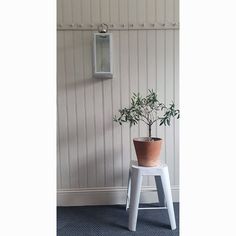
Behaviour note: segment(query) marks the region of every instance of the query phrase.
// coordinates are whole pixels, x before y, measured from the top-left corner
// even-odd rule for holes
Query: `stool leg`
[[[168,211],[171,227],[172,230],[176,229],[176,224],[174,210],[172,198],[170,182],[169,177],[168,167],[164,167],[161,174],[161,178],[164,192],[166,200]]]
[[[131,196],[130,200],[129,217],[129,225],[128,227],[130,231],[136,231],[136,227],[138,212],[139,202],[141,189],[142,181],[142,177],[141,173],[138,169],[134,168],[132,168],[131,175]]]
[[[165,205],[165,198],[162,184],[161,177],[162,176],[155,176],[156,187],[157,189],[159,203],[161,207],[164,207]]]
[[[131,168],[129,169],[128,184],[127,191],[126,206],[126,212],[128,208],[129,208],[130,200],[130,195],[131,181]]]

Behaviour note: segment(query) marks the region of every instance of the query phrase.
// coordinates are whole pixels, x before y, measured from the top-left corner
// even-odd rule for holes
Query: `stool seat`
[[[154,172],[153,173],[157,172],[161,169],[168,166],[167,165],[167,164],[160,162],[159,165],[151,167],[140,166],[138,165],[138,161],[136,160],[131,160],[130,163],[130,168],[137,168],[144,173],[142,174],[145,175],[153,175],[150,173]]]
[[[158,166],[150,167],[139,166],[137,161],[131,160],[130,164],[129,173],[127,193],[126,207],[129,211],[129,223],[128,227],[130,231],[136,231],[136,227],[138,212],[139,209],[167,209],[168,211],[171,227],[172,230],[176,229],[176,225],[173,204],[169,177],[168,166],[164,163],[160,163]],[[155,178],[157,189],[159,201],[161,203],[161,207],[139,208],[139,202],[141,189],[142,181],[143,176],[155,176]]]

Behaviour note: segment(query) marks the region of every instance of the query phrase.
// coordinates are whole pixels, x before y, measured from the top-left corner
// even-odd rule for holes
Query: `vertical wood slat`
[[[99,83],[94,83],[94,96],[95,120],[95,124],[96,154],[96,167],[97,177],[96,175],[97,182],[97,186],[104,186],[105,180],[105,176],[104,172],[105,172],[104,168],[105,162],[105,154],[104,145],[105,147],[104,140],[104,130],[105,130],[103,122],[104,118],[103,108],[104,104],[103,94],[103,90],[101,82],[97,82]]]
[[[106,173],[106,182],[105,180],[106,186],[112,186],[113,184],[113,149],[112,151],[113,146],[112,141],[113,143],[112,134],[113,130],[112,129],[113,125],[112,122],[112,103],[111,84],[111,80],[105,80],[107,81],[103,81],[104,105],[104,118],[103,116],[105,129],[104,128],[105,144],[105,163],[106,169],[105,167]]]
[[[156,31],[156,75],[157,79],[156,90],[160,101],[163,102],[165,101],[165,34],[164,30],[159,30],[161,31]],[[165,162],[165,148],[166,144],[165,139],[165,128],[162,124],[162,126],[157,125],[157,130],[156,132],[158,137],[162,138],[163,140],[160,157],[161,157],[161,161]]]
[[[100,23],[101,21],[100,3],[99,1],[95,0],[91,0],[91,23],[93,24]]]
[[[62,0],[62,16],[63,24],[71,24],[72,22],[72,9],[71,0],[70,1],[66,0]]]
[[[60,124],[61,126],[59,119],[60,118],[59,111],[59,91],[61,84],[60,86],[59,78],[61,75],[59,76],[58,74],[57,87],[57,125],[57,163],[57,189],[61,189],[62,188],[62,184],[61,177],[62,176],[61,169],[61,160],[60,145]],[[59,74],[59,69],[58,67],[61,66],[62,61],[58,59],[61,58],[62,58],[63,49],[62,45],[63,45],[61,34],[58,33],[57,36],[58,48],[57,69],[58,71],[57,71]],[[61,22],[60,18],[57,18],[58,22],[62,23]],[[57,6],[58,8],[56,9],[59,9],[59,7]],[[59,10],[57,11],[60,12]],[[59,56],[60,54],[60,58]]]
[[[155,35],[156,37],[155,31],[147,31],[147,73],[147,88],[150,89],[156,90],[156,42]],[[148,185],[150,185],[154,186],[155,184],[155,179],[152,177],[148,177]],[[152,125],[152,137],[155,137],[156,135],[156,123]]]
[[[78,143],[77,138],[77,122],[76,99],[75,78],[73,50],[74,50],[73,37],[73,32],[69,32],[65,34],[65,59],[66,81],[67,103],[67,113],[68,125],[67,123],[68,131],[68,140],[70,167],[70,173],[71,187],[73,188],[77,188],[78,186],[78,163],[77,154],[78,150],[77,143]]]
[[[83,32],[84,51],[84,55],[83,59],[84,67],[85,94],[86,114],[86,121],[87,125],[86,129],[87,135],[86,145],[87,153],[87,171],[88,187],[93,187],[95,186],[96,176],[96,161],[95,156],[96,158],[95,148],[96,144],[95,143],[95,128],[94,105],[94,90],[93,86],[92,69],[92,40],[93,36],[91,31],[90,31]]]
[[[57,64],[58,75],[57,80],[58,89],[57,94],[57,102],[58,106],[57,108],[59,117],[58,121],[59,129],[58,135],[59,133],[59,146],[60,150],[59,151],[61,155],[60,154],[61,174],[61,187],[67,189],[71,188],[70,187],[70,177],[68,147],[68,137],[67,122],[68,124],[67,115],[67,98],[66,91],[65,74],[64,51],[65,50],[64,45],[64,32],[58,32],[57,45],[58,49]]]
[[[105,22],[109,23],[110,21],[110,13],[109,9],[110,11],[109,7],[110,3],[109,5],[109,0],[100,0],[101,14],[100,19],[101,17],[101,22]]]
[[[114,116],[121,107],[121,99],[120,76],[120,33],[116,31],[114,32],[113,33],[113,67],[114,73],[112,81],[111,89],[112,93],[112,116]],[[122,143],[121,126],[118,124],[113,122],[112,125],[113,133],[112,133],[113,155],[113,178],[114,186],[122,186],[123,177],[122,174],[123,173],[122,168]],[[119,21],[119,1],[114,0],[110,0],[110,18],[111,22],[118,23]]]
[[[129,31],[128,35],[129,43],[129,95],[129,100],[130,100],[133,94],[138,92],[138,47],[137,42],[138,42],[137,38],[138,36],[137,31]],[[128,2],[128,21],[131,23],[137,23],[137,1],[135,0],[131,0],[129,1]],[[137,124],[130,129],[130,151],[131,159],[136,159],[136,155],[133,143],[133,138],[139,137],[138,136],[139,128]]]
[[[155,37],[156,35],[155,31],[147,31],[147,86],[148,84],[147,88],[150,89],[156,90],[156,44],[155,40],[156,41]],[[156,127],[156,126],[154,123],[152,127],[152,132],[153,136],[155,135]]]
[[[82,15],[80,14],[81,10],[81,4],[82,4],[81,0],[71,0],[72,16],[72,23],[74,23],[81,24],[82,22]]]
[[[177,107],[179,108],[180,104],[179,103],[179,31],[174,31],[174,40],[175,38],[174,45],[174,90],[174,100]],[[174,183],[175,185],[179,185],[179,120],[175,120],[174,127],[174,138],[175,136],[174,143],[174,159],[174,166],[175,170]]]
[[[165,8],[166,0],[156,0],[156,21],[162,23],[166,22],[165,21],[165,14],[166,16]]]
[[[174,66],[173,62],[174,50],[173,45],[174,47],[173,40],[173,36],[174,32],[175,31],[171,30],[166,32],[166,84],[166,92],[165,90],[166,96],[166,104],[169,105],[174,99]],[[169,168],[171,185],[172,184],[174,183],[174,127],[172,122],[171,126],[167,126],[165,127],[166,131],[166,135],[165,139],[166,145],[166,160]]]
[[[128,65],[129,61],[128,54],[128,32],[126,31],[120,31],[120,69],[121,91],[121,106],[124,107],[128,107],[129,105],[129,69]],[[123,151],[122,155],[123,159],[123,185],[126,185],[128,177],[128,170],[130,159],[130,135],[129,126],[128,124],[124,124],[123,126],[122,124],[122,141],[123,147],[122,151]]]
[[[174,22],[177,22],[175,23],[179,22],[179,0],[174,0]]]
[[[166,6],[165,8],[166,12],[165,10],[166,17],[166,21],[167,23],[175,21],[174,20],[174,1],[177,1],[175,0],[166,0]]]
[[[81,6],[81,12],[78,13],[81,14],[82,20],[82,24],[90,24],[91,22],[91,0],[80,0],[82,1]]]
[[[139,91],[142,96],[145,96],[147,92],[147,47],[147,31],[145,30],[143,31],[138,31],[138,67],[139,87]],[[144,137],[148,136],[147,125],[142,122],[139,122],[139,135],[140,137]],[[146,186],[148,185],[148,180],[147,176],[144,176],[143,181],[143,185]]]
[[[62,24],[63,23],[62,16],[62,0],[57,0],[57,24]]]
[[[119,1],[115,0],[110,0],[110,14],[111,22],[116,24],[119,23]]]
[[[146,7],[147,7],[146,12],[146,21],[150,23],[155,22],[156,15],[155,2],[157,0],[146,0],[146,4],[147,2]]]
[[[102,83],[103,87],[104,109],[104,118],[103,116],[104,122],[105,152],[105,186],[113,186],[113,174],[114,176],[113,169],[113,140],[112,138],[113,134],[112,126],[113,128],[112,119],[112,95],[111,91],[112,87],[112,82],[109,78],[108,80],[103,80]],[[109,0],[102,0],[100,1],[101,7],[101,21],[104,22],[110,22],[110,13]]]
[[[105,155],[104,146],[105,148],[104,139],[100,137],[102,136],[103,138],[104,134],[104,128],[103,121],[104,119],[103,106],[104,101],[103,96],[103,90],[102,83],[95,83],[93,84],[94,88],[94,104],[95,126],[95,145],[96,143],[95,151],[95,155],[96,163],[95,161],[96,171],[96,186],[98,187],[102,186],[101,187],[105,185],[105,171],[104,167],[105,163]],[[101,12],[100,1],[92,0],[91,1],[91,22],[92,24],[101,22],[101,14],[104,12]]]
[[[61,189],[62,188],[61,181],[61,160],[60,147],[60,143],[59,139],[60,135],[59,126],[59,119],[58,108],[57,110],[57,189]],[[57,106],[58,107],[58,103]]]
[[[145,78],[146,78],[147,74],[147,70],[146,49],[147,49],[146,44],[147,46],[146,39],[146,31],[138,31],[138,62],[139,86],[139,93],[144,96],[146,94],[147,88],[147,82]],[[139,135],[142,137],[147,136],[148,134],[146,125],[140,122],[140,128]]]
[[[74,33],[74,48],[75,78],[76,82],[75,84],[77,95],[77,101],[76,101],[78,116],[77,114],[78,140],[78,161],[79,171],[78,169],[79,184],[81,188],[87,187],[87,164],[86,166],[87,160],[86,142],[87,138],[86,129],[87,124],[86,119],[85,94],[85,90],[84,69],[84,49],[83,32],[79,31],[75,32]]]
[[[114,77],[112,81],[112,89],[113,113],[113,117],[121,107],[121,98],[120,77],[120,36],[119,38],[120,33],[118,32],[114,32],[113,35],[113,45],[114,55],[113,59],[114,67]],[[115,123],[113,123],[113,144],[114,166],[114,186],[122,186],[122,178],[123,180],[122,171],[123,166],[122,163],[122,138],[121,134],[122,128],[119,124]]]
[[[129,69],[128,62],[129,64],[128,49],[129,44],[128,41],[128,32],[126,31],[120,31],[120,69],[121,91],[121,107],[128,106],[129,102]],[[122,178],[122,182],[123,186],[126,186],[128,177],[128,170],[130,159],[130,133],[129,129],[127,125],[122,125]],[[119,3],[119,18],[121,23],[128,24],[128,1],[126,0],[120,0]]]
[[[133,93],[138,93],[138,46],[137,42],[138,42],[137,38],[138,36],[138,32],[136,31],[130,31],[129,34],[129,74],[130,78],[129,101]],[[137,138],[139,135],[139,128],[137,124],[130,129],[131,138],[130,141],[130,145],[131,157],[134,161],[136,159],[136,155],[133,143],[133,138]]]
[[[135,0],[128,0],[128,22],[131,23],[137,23],[137,5],[136,7],[137,1]]]
[[[128,24],[128,0],[119,0],[119,19],[120,23],[127,24]]]
[[[137,17],[138,15],[137,20],[137,22],[141,24],[146,22],[146,1],[141,0],[137,0]]]

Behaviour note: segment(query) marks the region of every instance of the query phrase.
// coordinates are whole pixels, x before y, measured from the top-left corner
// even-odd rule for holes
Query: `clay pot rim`
[[[157,142],[162,141],[162,139],[157,137],[150,137],[153,139],[150,141],[149,139],[148,141],[149,137],[137,137],[139,138],[134,138],[133,141],[139,142]]]

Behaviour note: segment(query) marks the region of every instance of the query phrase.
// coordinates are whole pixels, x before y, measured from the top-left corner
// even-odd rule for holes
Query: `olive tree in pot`
[[[157,94],[152,90],[148,90],[148,93],[146,97],[142,97],[139,93],[134,93],[131,99],[131,103],[129,108],[124,108],[119,110],[119,117],[116,116],[112,119],[117,122],[121,125],[124,123],[129,122],[130,126],[135,125],[140,121],[145,123],[148,127],[149,137],[143,137],[135,138],[133,139],[139,166],[154,166],[158,165],[160,158],[160,154],[162,139],[157,137],[152,137],[152,126],[155,122],[159,122],[159,126],[164,125],[170,125],[172,116],[179,119],[179,110],[174,108],[176,107],[173,101],[168,107],[163,103],[160,102],[157,98]]]

